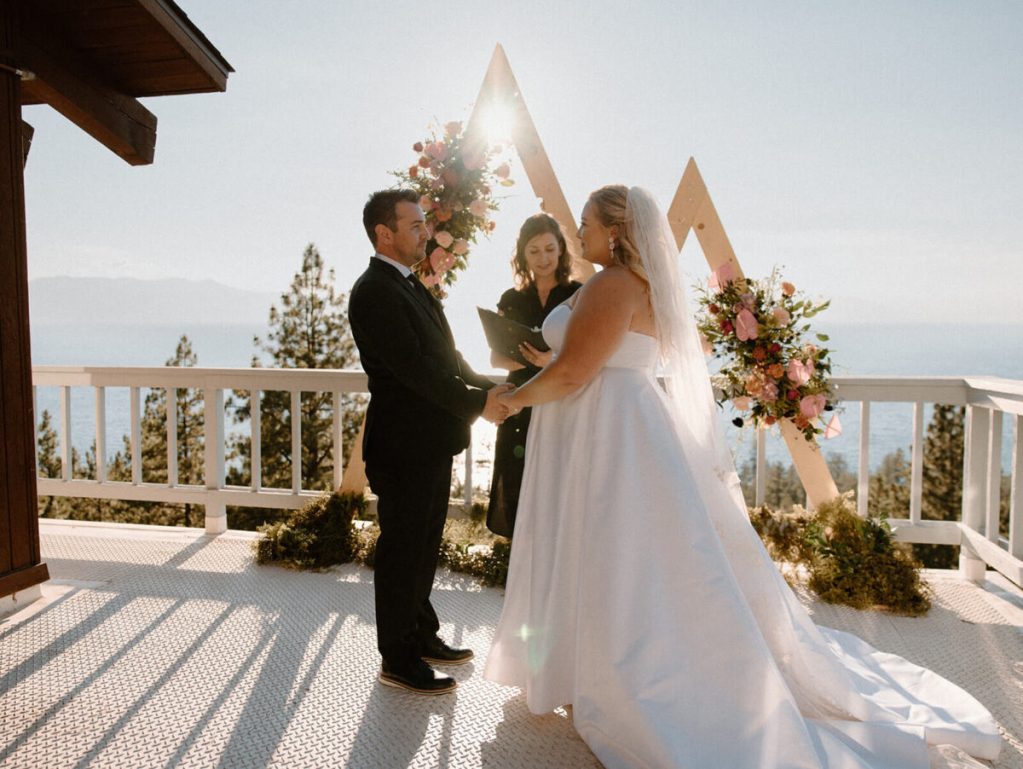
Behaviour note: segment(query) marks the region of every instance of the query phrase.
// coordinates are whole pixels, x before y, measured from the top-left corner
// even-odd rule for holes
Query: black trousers
[[[368,459],[366,469],[370,486],[378,498],[377,510],[380,532],[375,555],[374,578],[378,649],[385,662],[393,669],[403,668],[419,659],[421,643],[437,636],[439,620],[429,599],[436,570],[450,493],[452,456],[420,458],[404,462],[384,462]]]

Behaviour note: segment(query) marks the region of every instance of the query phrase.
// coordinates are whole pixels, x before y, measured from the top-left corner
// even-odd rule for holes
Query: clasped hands
[[[503,384],[491,388],[487,393],[487,399],[482,414],[483,418],[495,424],[499,425],[504,422],[507,418],[520,412],[523,407],[513,405],[509,402],[516,389],[514,385],[508,384]]]

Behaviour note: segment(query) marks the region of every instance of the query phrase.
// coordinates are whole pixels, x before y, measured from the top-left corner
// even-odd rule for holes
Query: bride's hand
[[[522,406],[515,404],[513,400],[518,389],[513,388],[505,392],[500,393],[497,397],[498,401],[508,410],[508,416],[512,416],[517,414],[522,410]]]
[[[549,350],[544,352],[538,350],[525,341],[519,345],[519,350],[525,359],[534,366],[542,368],[549,364],[553,357],[553,351]]]

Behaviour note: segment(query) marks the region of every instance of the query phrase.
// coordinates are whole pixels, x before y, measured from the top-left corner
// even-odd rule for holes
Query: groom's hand
[[[487,399],[482,414],[483,418],[495,424],[500,424],[508,417],[508,409],[504,404],[499,401],[498,396],[515,389],[513,385],[507,384],[503,384],[491,388],[487,393]]]

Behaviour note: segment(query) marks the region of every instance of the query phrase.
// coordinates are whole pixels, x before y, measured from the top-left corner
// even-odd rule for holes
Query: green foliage
[[[288,568],[301,569],[322,569],[332,565],[351,562],[359,558],[360,542],[353,520],[364,515],[367,503],[361,494],[345,493],[334,493],[321,496],[288,516],[287,520],[261,526],[259,530],[263,536],[253,544],[259,564],[275,563]]]
[[[751,521],[773,557],[804,567],[809,574],[808,585],[823,601],[851,606],[858,609],[881,608],[897,613],[912,616],[924,615],[930,609],[930,591],[919,575],[919,565],[912,557],[908,549],[893,542],[890,529],[883,518],[859,517],[849,493],[819,507],[812,515],[800,509],[788,514],[775,513],[765,507],[750,511]]]
[[[304,251],[300,270],[294,274],[289,291],[281,295],[280,307],[272,305],[269,315],[269,331],[266,341],[254,338],[257,353],[251,361],[254,368],[262,365],[258,352],[266,353],[274,367],[296,369],[342,369],[359,367],[358,353],[347,321],[345,294],[336,290],[334,271],[324,269],[323,258],[311,243]],[[329,392],[303,392],[300,399],[302,444],[300,463],[304,488],[330,491],[333,477],[333,454],[331,444],[333,416],[333,394]],[[262,485],[274,488],[289,488],[291,484],[291,431],[292,421],[290,392],[265,390],[260,396]],[[367,399],[364,394],[345,394],[341,400],[343,415],[343,459],[347,460],[356,439]],[[241,462],[228,470],[228,484],[245,486],[251,483],[251,446],[248,436],[235,436],[231,442],[232,458]],[[231,398],[228,405],[237,424],[251,418],[252,394],[246,392]],[[254,528],[267,517],[265,511],[240,508],[232,518],[232,528]]]

